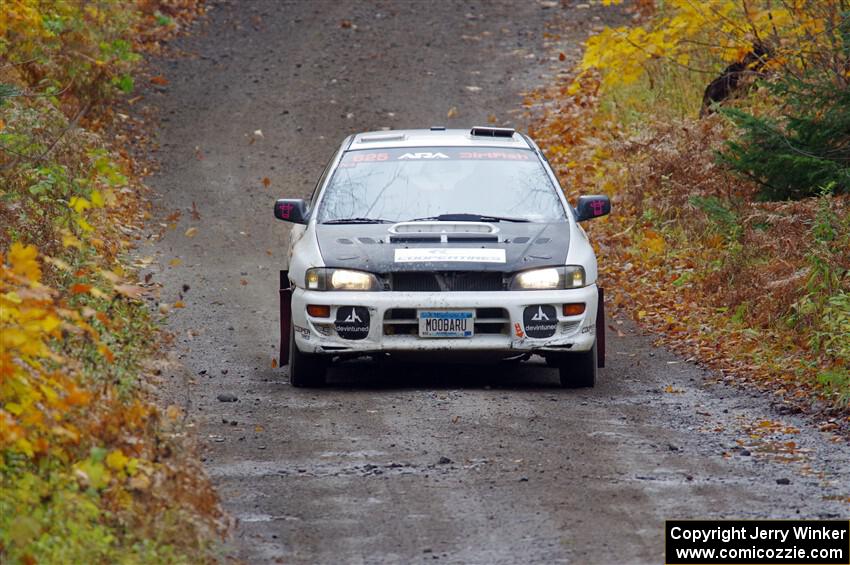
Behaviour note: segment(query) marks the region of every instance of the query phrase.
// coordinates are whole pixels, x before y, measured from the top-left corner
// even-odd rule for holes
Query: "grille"
[[[399,272],[390,274],[391,289],[395,291],[422,292],[461,291],[499,291],[504,290],[505,286],[502,273],[496,272],[462,272]]]
[[[509,335],[511,325],[508,313],[504,308],[479,308],[475,310],[474,330],[476,335],[487,334],[496,334]],[[404,308],[389,309],[385,312],[383,324],[384,335],[418,335],[419,325],[416,309]]]

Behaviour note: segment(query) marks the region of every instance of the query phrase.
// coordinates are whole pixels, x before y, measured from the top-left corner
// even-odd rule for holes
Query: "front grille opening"
[[[506,286],[503,274],[499,272],[467,271],[447,271],[445,272],[397,272],[389,274],[391,290],[395,291],[418,292],[439,292],[444,291],[467,292],[485,292],[505,290]]]
[[[395,291],[422,292],[438,292],[442,290],[435,274],[431,273],[426,273],[410,272],[408,273],[393,273],[391,276],[391,288]]]
[[[385,316],[385,320],[396,320],[411,319],[416,320],[417,316],[417,312],[416,309],[397,308],[387,310]]]
[[[474,331],[476,335],[510,335],[511,324],[509,314],[505,308],[481,308],[475,309]],[[383,335],[388,336],[418,336],[419,326],[416,309],[404,308],[396,308],[385,311],[383,325]],[[464,310],[463,306],[451,309]]]

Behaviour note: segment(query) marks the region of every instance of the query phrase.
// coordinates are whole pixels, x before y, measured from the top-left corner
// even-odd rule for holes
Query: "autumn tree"
[[[638,25],[609,28],[589,39],[576,86],[593,74],[598,74],[603,93],[646,79],[651,87],[658,75],[673,65],[697,77],[694,81],[709,85],[699,102],[703,115],[728,98],[741,95],[740,86],[758,86],[751,99],[735,108],[722,111],[742,133],[739,140],[730,142],[720,161],[763,185],[762,196],[771,199],[797,198],[817,193],[825,184],[847,192],[850,175],[850,135],[847,91],[850,68],[850,4],[845,0],[713,0],[707,3],[694,0],[669,0],[654,14]],[[618,4],[621,0],[602,0],[607,4]]]

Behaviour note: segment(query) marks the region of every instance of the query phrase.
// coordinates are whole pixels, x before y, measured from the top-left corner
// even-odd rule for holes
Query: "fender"
[[[279,367],[289,364],[290,347],[291,315],[291,307],[292,291],[287,270],[280,270],[279,294],[280,298],[280,330],[281,334],[280,339]]]
[[[597,342],[597,368],[605,368],[606,341],[605,340],[606,335],[604,305],[604,290],[602,287],[598,287],[598,299],[596,321],[596,326],[597,332],[596,336]]]

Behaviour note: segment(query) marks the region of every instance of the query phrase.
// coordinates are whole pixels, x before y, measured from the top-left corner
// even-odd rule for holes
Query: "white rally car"
[[[566,199],[556,177],[537,145],[529,137],[508,128],[476,127],[469,130],[432,129],[372,132],[348,136],[321,175],[311,199],[279,199],[275,204],[275,217],[294,224],[291,232],[288,271],[281,271],[281,366],[288,364],[292,386],[318,386],[324,383],[328,363],[356,357],[394,358],[418,354],[448,357],[455,353],[485,353],[492,358],[524,360],[537,353],[559,368],[562,386],[589,387],[595,384],[598,367],[604,366],[604,330],[601,289],[597,287],[597,260],[580,222],[610,213],[610,202],[606,196],[582,196],[574,209]]]

